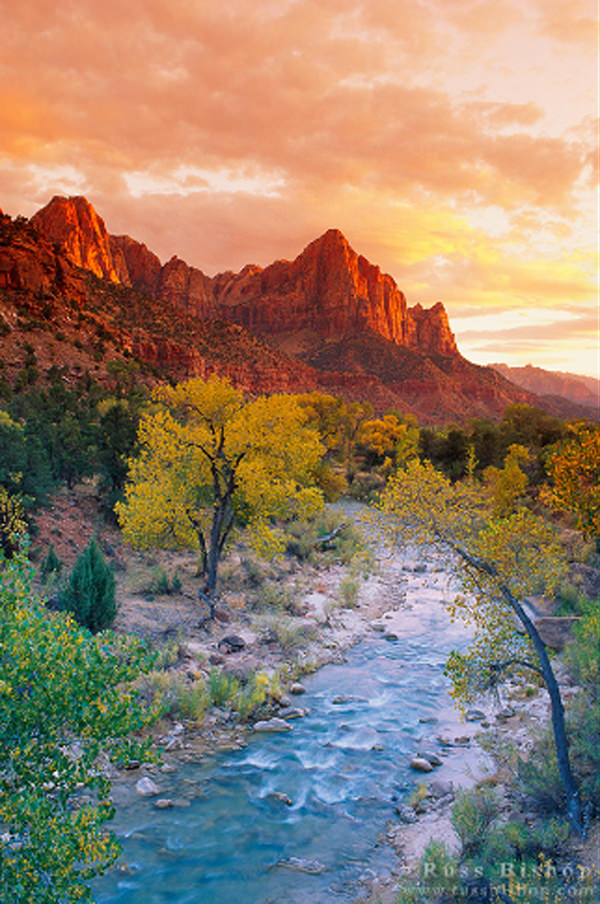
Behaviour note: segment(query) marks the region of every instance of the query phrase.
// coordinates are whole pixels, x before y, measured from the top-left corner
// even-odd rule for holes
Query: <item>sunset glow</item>
[[[596,0],[401,0],[236,0],[216,5],[188,0],[71,0],[60,4],[31,0],[11,7],[0,42],[0,206],[7,214],[29,216],[56,194],[84,194],[104,218],[111,234],[127,233],[144,242],[164,260],[175,254],[209,274],[294,256],[329,227],[339,227],[354,248],[393,276],[411,304],[444,302],[462,354],[478,363],[528,364],[598,376],[598,29]]]

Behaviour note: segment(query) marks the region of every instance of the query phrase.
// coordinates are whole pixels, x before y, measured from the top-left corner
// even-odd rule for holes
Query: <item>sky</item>
[[[330,227],[341,229],[354,249],[393,276],[410,304],[444,302],[461,352],[475,363],[505,362],[599,376],[598,225],[598,0],[226,0],[54,0],[0,1],[0,208],[12,216],[30,216],[55,195],[86,195],[113,234],[126,233],[147,244],[164,261],[175,254],[209,274],[293,257]]]

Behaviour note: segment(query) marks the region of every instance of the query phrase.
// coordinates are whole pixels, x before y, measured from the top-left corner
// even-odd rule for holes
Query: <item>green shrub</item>
[[[567,719],[567,727],[570,745],[570,752],[575,771],[579,782],[580,790],[584,804],[590,802],[595,807],[596,813],[600,812],[600,700],[587,697],[585,693],[581,692],[570,703]]]
[[[564,807],[565,801],[563,788],[559,773],[554,740],[551,731],[547,728],[537,738],[527,760],[519,759],[517,767],[517,772],[522,792],[530,799],[530,803],[540,812],[547,814],[560,812]]]
[[[241,687],[240,681],[235,676],[214,668],[210,670],[207,687],[209,696],[212,703],[216,706],[220,707],[226,705],[235,706]]]
[[[587,599],[586,595],[582,591],[569,581],[565,580],[560,585],[556,595],[559,605],[556,615],[577,615],[581,614],[585,606]]]
[[[179,592],[182,586],[180,578],[176,571],[171,580],[164,568],[158,566],[153,569],[150,580],[145,588],[145,592],[152,597],[155,596],[168,595]]]
[[[306,647],[310,641],[316,637],[317,632],[314,627],[310,627],[303,623],[298,624],[287,617],[264,616],[257,620],[257,627],[262,640],[266,642],[275,641],[286,654],[298,651]]]
[[[594,700],[600,698],[600,601],[585,603],[582,608],[582,619],[573,627],[574,639],[564,650],[564,660],[575,682],[582,687],[587,697]]]
[[[196,721],[200,721],[210,704],[210,696],[203,681],[189,682],[184,675],[174,670],[153,670],[144,678],[143,687],[147,696],[160,707],[162,713]]]
[[[496,793],[493,789],[485,786],[468,791],[464,790],[458,791],[451,813],[452,824],[461,842],[463,854],[469,856],[477,853],[484,847],[490,827],[499,813],[499,805]]]
[[[181,690],[178,699],[178,710],[181,717],[190,720],[201,721],[210,703],[210,697],[206,687],[203,681],[198,680],[184,686]]]
[[[262,672],[252,676],[238,694],[236,706],[240,719],[246,721],[255,716],[260,709],[264,706],[270,691],[270,682],[267,676]]]
[[[97,542],[93,539],[78,557],[73,570],[59,596],[59,608],[71,612],[79,624],[95,633],[111,626],[117,614],[117,604],[115,598],[115,580],[111,569],[105,562]]]
[[[40,566],[40,576],[43,583],[46,583],[51,577],[58,578],[63,567],[63,563],[56,554],[53,544],[51,543],[47,553]]]
[[[301,605],[293,591],[291,589],[280,582],[266,581],[258,590],[255,596],[250,603],[250,607],[253,611],[266,612],[287,613],[293,615],[303,614],[300,611]]]
[[[327,508],[313,518],[286,524],[286,552],[302,561],[309,561],[316,564],[323,560],[338,561],[347,564],[359,553],[363,551],[364,541],[360,531],[351,523],[345,523],[345,518],[337,512]],[[320,542],[340,527],[342,528],[329,540]]]
[[[183,649],[183,645],[179,634],[168,637],[166,641],[154,652],[154,661],[153,665],[155,670],[164,670],[178,663],[182,655]]]
[[[360,586],[359,579],[351,575],[346,575],[340,582],[338,590],[341,605],[346,608],[355,608],[358,602],[359,588]]]

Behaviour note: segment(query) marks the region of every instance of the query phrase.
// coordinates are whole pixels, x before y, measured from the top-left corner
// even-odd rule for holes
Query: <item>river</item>
[[[465,629],[450,622],[442,601],[446,591],[439,576],[410,574],[405,611],[379,620],[387,631],[375,631],[348,651],[345,663],[327,665],[303,681],[308,691],[299,701],[310,713],[293,721],[293,731],[275,734],[256,734],[245,749],[225,752],[156,779],[163,797],[175,799],[175,808],[160,810],[133,792],[122,794],[112,827],[125,847],[120,868],[93,884],[97,904],[325,904],[332,901],[349,902],[358,898],[366,878],[392,869],[395,854],[380,840],[396,803],[404,798],[418,778],[407,764],[419,746],[442,752],[437,736],[454,718],[443,669],[449,650],[467,642]],[[438,774],[448,779],[450,766],[443,765]],[[314,872],[297,871],[300,860]]]

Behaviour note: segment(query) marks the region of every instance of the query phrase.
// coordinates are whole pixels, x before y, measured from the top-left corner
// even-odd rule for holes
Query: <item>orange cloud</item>
[[[30,214],[55,193],[85,192],[113,230],[137,236],[165,258],[176,253],[209,272],[291,256],[331,225],[343,229],[357,249],[388,270],[416,300],[445,300],[457,313],[478,304],[513,310],[532,303],[550,305],[589,297],[590,273],[570,257],[578,247],[588,249],[589,205],[583,194],[598,160],[591,117],[595,53],[587,34],[595,13],[590,0],[435,0],[426,4],[349,0],[233,0],[220,6],[183,0],[88,0],[56,5],[44,0],[30,0],[11,9],[11,21],[0,39],[0,205],[10,212]]]

